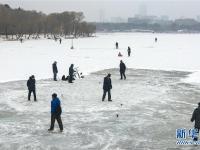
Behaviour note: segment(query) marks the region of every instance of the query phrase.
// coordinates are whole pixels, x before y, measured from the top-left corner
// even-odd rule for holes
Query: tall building
[[[147,16],[147,6],[145,4],[141,4],[138,9],[138,15],[142,17]]]
[[[105,10],[104,9],[100,9],[99,12],[99,22],[103,22],[101,23],[105,22]]]
[[[200,16],[199,14],[196,18],[197,21],[200,22]]]

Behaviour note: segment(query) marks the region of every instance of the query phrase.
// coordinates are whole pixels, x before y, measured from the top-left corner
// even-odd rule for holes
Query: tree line
[[[87,37],[92,36],[96,31],[96,27],[94,24],[90,23],[84,21],[84,14],[81,12],[70,12],[66,11],[61,13],[52,13],[48,15],[41,12],[24,10],[20,8],[16,9],[12,9],[9,5],[5,4],[5,5],[0,4],[0,35],[5,35],[6,38],[19,39],[23,37],[24,36],[29,39],[31,37],[38,38],[42,33],[46,37],[50,38],[61,37],[67,37],[72,36],[76,38],[77,37]]]

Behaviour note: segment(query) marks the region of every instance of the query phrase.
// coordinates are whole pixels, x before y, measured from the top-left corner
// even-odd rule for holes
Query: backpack
[[[60,116],[62,112],[62,109],[60,105],[56,108],[56,115],[59,115]]]

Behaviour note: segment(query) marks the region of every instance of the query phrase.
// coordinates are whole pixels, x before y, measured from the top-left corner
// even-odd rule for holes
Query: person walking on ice
[[[75,71],[73,67],[74,67],[74,63],[73,65],[72,63],[69,69],[69,77],[68,82],[70,83],[74,83],[72,82],[74,77],[74,73]]]
[[[52,94],[51,109],[51,124],[49,129],[47,130],[49,131],[53,131],[54,129],[55,120],[57,120],[60,130],[61,133],[63,130],[63,126],[61,116],[62,110],[61,106],[61,102],[60,102],[59,98],[58,98],[56,93],[54,93]]]
[[[57,81],[57,75],[58,71],[57,66],[57,62],[56,61],[52,64],[53,74],[53,80],[56,81]]]
[[[119,47],[118,42],[115,43],[116,49],[120,48]]]
[[[193,140],[196,141],[198,141],[198,136],[200,128],[200,103],[199,101],[198,106],[194,111],[192,115],[191,122],[195,121],[195,123],[194,127],[197,135],[195,136]]]
[[[128,55],[129,58],[131,54],[131,49],[128,45],[128,51],[127,49]]]
[[[155,37],[155,43],[157,43],[158,39],[159,38]]]
[[[106,96],[107,91],[108,93],[108,101],[112,101],[111,98],[111,91],[112,87],[111,74],[109,73],[105,78],[104,76],[103,89],[103,95],[102,100],[103,102]]]
[[[31,94],[32,92],[34,96],[34,101],[37,101],[36,97],[36,93],[35,82],[35,78],[33,74],[32,76],[30,76],[28,81],[27,82],[28,92],[29,90],[28,95],[28,99],[30,102]]]
[[[122,81],[123,77],[125,81],[126,79],[126,74],[125,76],[126,66],[122,60],[120,62],[120,66],[119,64],[120,68],[120,74],[121,78],[120,78]]]

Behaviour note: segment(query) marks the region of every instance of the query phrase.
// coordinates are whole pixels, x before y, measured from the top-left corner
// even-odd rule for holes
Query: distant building
[[[138,9],[138,15],[143,16],[147,16],[147,6],[145,4],[141,4]]]
[[[103,22],[101,23],[105,22],[105,10],[104,9],[100,9],[99,12],[99,22]]]
[[[151,23],[158,19],[156,16],[146,16],[134,15],[136,16],[132,18],[128,18],[128,23],[133,23],[140,24],[147,23]]]
[[[123,23],[127,22],[127,19],[126,19],[119,17],[112,17],[110,20],[111,23]]]
[[[199,14],[196,18],[199,23],[200,21],[200,16]]]
[[[184,18],[186,19],[177,19],[173,22],[176,24],[182,26],[190,26],[199,25],[199,21],[198,23],[195,19],[188,18]]]
[[[159,18],[162,20],[167,21],[169,20],[169,16],[165,15],[163,15]]]

